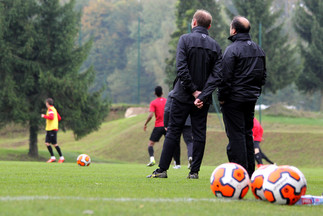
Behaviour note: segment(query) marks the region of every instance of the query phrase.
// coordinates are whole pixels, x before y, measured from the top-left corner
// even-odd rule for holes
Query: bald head
[[[193,22],[194,20],[196,21],[196,25],[199,26],[206,27],[204,28],[209,28],[211,24],[212,20],[212,16],[211,15],[208,11],[204,10],[197,10],[193,16]]]
[[[250,26],[250,22],[245,17],[239,16],[235,16],[237,17],[234,17],[231,23],[231,29],[235,30],[236,33],[249,33],[251,27]]]

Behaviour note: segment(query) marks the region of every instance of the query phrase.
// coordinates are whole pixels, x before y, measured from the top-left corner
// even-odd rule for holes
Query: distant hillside
[[[148,114],[142,114],[138,116],[125,119],[123,118],[106,122],[102,125],[100,130],[91,134],[79,141],[75,141],[71,132],[58,132],[58,139],[63,151],[69,157],[67,161],[74,161],[78,153],[86,153],[95,158],[94,162],[131,162],[145,164],[148,162],[147,146],[151,131],[153,127],[153,122],[150,122],[147,133],[143,131],[143,126]],[[291,164],[297,166],[323,166],[323,162],[322,158],[323,152],[322,144],[323,136],[323,119],[296,118],[284,117],[262,116],[262,122],[264,129],[264,140],[261,145],[262,150],[266,153],[268,157],[278,164]],[[207,142],[203,163],[209,165],[216,165],[222,163],[227,162],[226,147],[228,141],[224,131],[221,127],[218,118],[216,114],[210,114],[208,119]],[[28,150],[28,135],[21,134],[16,137],[14,133],[10,136],[2,136],[0,140],[0,160],[28,160],[28,158],[21,156],[26,154]],[[39,134],[39,147],[43,161],[47,158],[48,154],[44,144],[45,131]],[[155,154],[158,161],[162,149],[163,139],[155,145]],[[186,147],[182,140],[182,157],[181,155],[182,164],[186,164]],[[9,149],[12,156],[8,155]]]

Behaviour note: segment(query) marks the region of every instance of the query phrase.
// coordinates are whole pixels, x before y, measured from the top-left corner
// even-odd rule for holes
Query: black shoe
[[[198,179],[199,178],[198,173],[189,173],[187,177],[189,179]]]
[[[147,176],[147,178],[167,178],[167,171],[159,172],[159,169],[156,169],[152,174]]]

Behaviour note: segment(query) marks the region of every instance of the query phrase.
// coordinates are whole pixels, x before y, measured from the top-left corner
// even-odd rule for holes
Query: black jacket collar
[[[201,26],[197,26],[192,29],[192,33],[195,32],[196,32],[208,35],[208,31],[207,28]]]
[[[228,38],[230,40],[233,42],[237,40],[241,40],[242,41],[247,40],[251,40],[250,34],[248,33],[240,33],[233,35]]]

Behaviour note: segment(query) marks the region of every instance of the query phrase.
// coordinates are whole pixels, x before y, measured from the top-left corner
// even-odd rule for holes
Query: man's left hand
[[[201,94],[201,91],[197,91],[197,90],[191,94],[193,95],[195,99]]]

